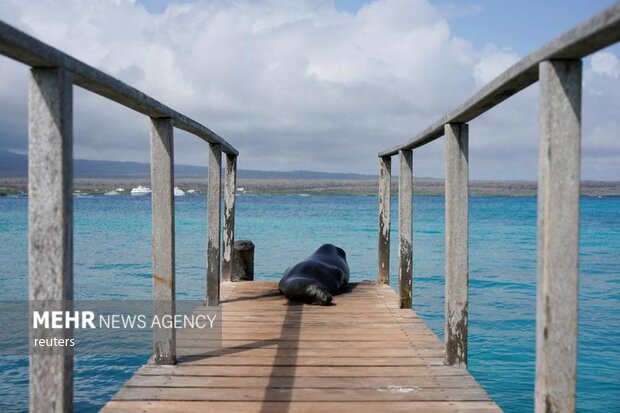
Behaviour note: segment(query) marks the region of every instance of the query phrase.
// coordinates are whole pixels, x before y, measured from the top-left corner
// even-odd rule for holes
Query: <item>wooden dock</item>
[[[147,365],[139,369],[104,408],[103,412],[271,412],[497,412],[501,411],[464,367],[444,366],[442,343],[413,311],[399,308],[397,294],[388,286],[368,282],[352,284],[348,293],[335,297],[335,305],[324,307],[290,303],[278,293],[277,284],[272,282],[222,283],[223,348],[195,357],[201,350],[200,342],[186,340],[183,331],[178,330],[178,364],[174,366]]]

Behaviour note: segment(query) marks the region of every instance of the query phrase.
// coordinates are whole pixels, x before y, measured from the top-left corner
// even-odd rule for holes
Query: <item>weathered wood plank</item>
[[[358,341],[354,339],[348,340],[334,340],[330,341],[320,340],[306,340],[302,341],[282,340],[278,338],[269,338],[271,339],[251,340],[246,339],[236,340],[224,339],[221,344],[227,348],[233,348],[239,351],[250,348],[261,348],[273,346],[282,349],[331,349],[347,347],[357,350],[364,351],[368,349],[376,348],[380,340],[376,340]],[[410,348],[413,343],[417,349],[443,349],[443,345],[429,337],[427,340],[413,340],[389,342],[383,341],[384,347],[389,349],[396,348]],[[210,343],[202,339],[195,340],[178,340],[177,344],[179,348],[195,348],[203,346],[210,351],[215,351]]]
[[[389,326],[379,323],[360,323],[357,325],[347,325],[340,323],[334,326],[329,326],[327,317],[323,320],[312,323],[307,323],[299,324],[300,318],[295,322],[282,322],[279,326],[276,322],[272,324],[264,323],[258,326],[254,323],[236,323],[232,321],[224,321],[227,333],[272,333],[287,334],[310,333],[333,333],[334,327],[346,332],[360,334],[369,334],[369,330],[372,330],[372,334],[402,334],[401,326],[397,325]],[[417,334],[430,333],[426,327],[421,323],[417,323],[412,326],[409,326],[409,330]],[[182,337],[192,337],[203,333],[200,331],[193,331],[182,332]]]
[[[379,205],[379,221],[378,226],[379,230],[378,239],[378,284],[390,284],[390,241],[391,219],[391,157],[381,157],[379,160],[379,187],[378,191]]]
[[[333,388],[362,389],[392,386],[427,388],[479,388],[478,383],[469,376],[439,376],[430,378],[421,376],[415,377],[369,377],[364,380],[348,377],[296,377],[294,381],[286,377],[234,377],[200,376],[135,375],[127,382],[126,386],[131,387],[188,387],[210,388],[225,387],[234,388],[251,387],[265,389],[269,387],[278,388]]]
[[[321,349],[290,347],[286,348],[277,346],[277,343],[270,346],[244,348],[233,350],[224,348],[222,349],[209,349],[208,356],[213,357],[217,356],[226,358],[235,357],[243,358],[248,357],[262,357],[271,358],[277,355],[281,357],[324,357],[326,352],[325,348]],[[350,348],[335,347],[328,350],[331,357],[365,358],[380,357],[388,355],[391,357],[443,357],[443,350],[440,348],[412,348],[410,344],[407,346],[397,347],[393,347],[386,349],[374,347],[368,347],[360,354],[351,352]],[[202,354],[206,349],[203,347],[183,347],[178,349],[179,356],[197,354]]]
[[[179,364],[173,368],[166,366],[149,366],[140,370],[141,375],[175,375],[245,377],[354,377],[358,378],[375,377],[411,377],[462,376],[467,374],[466,370],[450,366],[360,366],[301,366],[293,368],[286,366],[197,366]]]
[[[426,388],[422,390],[417,387],[406,387],[395,385],[389,385],[381,388],[366,388],[361,391],[357,389],[338,388],[334,389],[326,388],[270,388],[264,389],[251,387],[241,388],[210,388],[206,391],[200,388],[132,387],[124,387],[115,395],[114,400],[178,400],[233,401],[237,400],[254,401],[288,401],[293,399],[297,402],[322,401],[420,401],[424,400],[431,401],[439,400],[454,401],[488,401],[489,399],[485,392],[480,388],[451,388],[449,392],[436,388]]]
[[[221,168],[222,158],[220,145],[214,144],[209,144],[207,207],[208,232],[207,249],[207,285],[206,304],[209,306],[215,306],[219,305],[220,296],[221,266]]]
[[[187,357],[183,359],[184,365],[225,366],[234,366],[238,365],[245,366],[321,366],[325,365],[336,366],[415,366],[442,365],[443,361],[443,357],[431,357],[427,355],[420,357],[396,357],[389,354],[383,357],[339,357],[322,355],[316,356],[302,356],[296,355],[282,356],[278,354],[271,357],[253,357],[248,355],[244,357],[227,357],[223,356],[207,357],[198,356],[196,357]]]
[[[536,385],[535,408],[537,412],[571,412],[575,410],[577,331],[578,309],[578,278],[580,161],[581,149],[581,97],[582,63],[578,60],[557,60],[540,63],[540,131],[538,215],[538,259]]]
[[[444,318],[445,334],[445,361],[447,365],[458,364],[467,364],[468,314],[468,182],[468,124],[445,124],[445,131],[445,290],[445,314]]]
[[[29,168],[28,174],[29,248],[29,299],[38,302],[42,310],[72,311],[73,287],[73,249],[72,132],[72,78],[70,72],[57,68],[32,68],[29,85]],[[73,411],[73,356],[61,354],[32,354],[30,358],[29,368],[30,380],[30,412],[58,412]],[[73,336],[72,329],[34,329],[31,324],[30,334],[32,339],[55,338],[68,339]]]
[[[360,337],[360,334],[356,332],[350,333],[344,332],[340,332],[336,335],[332,332],[317,333],[307,332],[300,335],[295,332],[291,332],[287,334],[269,333],[259,333],[227,332],[225,329],[222,335],[224,340],[244,339],[249,340],[262,340],[277,339],[281,341],[334,341],[338,342],[347,341],[377,341],[379,342],[388,340],[396,342],[401,341],[408,342],[409,338],[401,333],[365,335]],[[435,341],[435,334],[430,334],[423,335],[417,333],[415,336],[417,341]],[[200,337],[200,334],[194,334],[194,336]],[[184,337],[189,337],[189,334]]]
[[[150,132],[151,140],[151,174],[152,196],[152,224],[153,306],[154,316],[175,315],[175,229],[174,206],[174,157],[173,124],[171,119],[152,119]],[[153,327],[153,355],[151,361],[157,364],[176,364],[176,330],[172,328]]]
[[[224,281],[230,281],[232,276],[232,261],[234,241],[235,214],[236,188],[237,160],[237,156],[227,154],[226,172],[224,190],[225,205],[224,206],[224,235],[223,248],[222,273]]]
[[[398,274],[399,278],[400,304],[400,308],[411,308],[413,303],[412,298],[413,251],[413,155],[411,150],[403,150],[399,152],[400,164],[398,204],[399,206],[398,228],[399,236],[399,270]]]
[[[292,403],[288,401],[278,402],[246,402],[242,401],[224,402],[178,401],[174,402],[164,401],[111,401],[102,411],[106,413],[146,412],[163,413],[198,411],[205,413],[235,412],[240,413],[314,413],[318,412],[345,413],[355,412],[360,413],[409,413],[413,412],[436,413],[496,413],[502,410],[492,402],[434,401],[379,402],[364,401],[360,402],[298,402]]]

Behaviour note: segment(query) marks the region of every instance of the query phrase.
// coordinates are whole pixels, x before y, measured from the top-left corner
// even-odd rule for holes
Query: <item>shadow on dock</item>
[[[298,355],[302,316],[303,316],[303,304],[289,301],[281,331],[281,338],[288,336],[293,341],[297,343],[296,351],[290,352],[290,347],[284,346],[284,341],[280,340],[278,344],[271,373],[265,390],[265,394],[260,412],[265,413],[273,412],[273,405],[268,402],[275,399],[283,401],[279,406],[278,412],[288,412],[292,400],[295,381],[296,363]],[[277,365],[279,359],[285,357],[291,358],[290,363],[284,366]],[[292,317],[295,308],[299,308],[299,317]],[[286,334],[287,330],[293,330],[293,336]],[[288,326],[294,325],[292,329]],[[285,380],[284,384],[280,380]]]

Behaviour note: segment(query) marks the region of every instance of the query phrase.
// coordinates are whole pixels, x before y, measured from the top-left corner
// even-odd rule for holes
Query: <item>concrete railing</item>
[[[77,85],[150,117],[152,208],[152,249],[154,314],[161,316],[175,313],[175,248],[173,127],[180,128],[197,136],[209,143],[208,206],[207,218],[208,226],[206,305],[219,305],[220,267],[224,267],[224,279],[230,279],[230,262],[234,236],[235,179],[238,152],[235,148],[208,128],[134,88],[0,21],[0,53],[31,67],[29,94],[29,189],[29,300],[52,301],[60,305],[56,310],[67,311],[72,310],[73,290],[73,176],[72,87]],[[72,412],[73,388],[73,357],[68,355],[30,355],[30,412]],[[152,362],[159,364],[176,364],[175,328],[154,328]],[[226,153],[227,163],[225,186],[224,260],[221,264],[221,232],[222,152]],[[65,329],[62,334],[67,338],[72,337],[73,329]],[[46,334],[31,329],[31,336]]]
[[[445,135],[445,364],[467,364],[468,284],[468,122],[536,81],[540,81],[540,134],[538,208],[538,265],[536,379],[535,407],[537,412],[566,412],[575,410],[578,286],[579,191],[580,183],[582,58],[620,40],[620,3],[616,3],[519,61],[475,94],[460,106],[405,143],[379,153],[379,199],[378,282],[389,283],[390,207],[391,156],[398,155],[400,160],[399,193],[399,260],[398,271],[401,307],[411,308],[412,302],[413,245],[412,228],[412,207],[413,187],[412,150]]]

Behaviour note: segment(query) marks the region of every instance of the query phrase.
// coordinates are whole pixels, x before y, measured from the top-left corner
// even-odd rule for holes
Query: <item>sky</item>
[[[504,70],[545,43],[614,2],[602,0],[553,0],[533,2],[505,0],[208,0],[4,0],[0,2],[1,20],[118,78],[211,128],[240,150],[239,167],[243,169],[378,173],[377,152],[407,140],[461,103]],[[470,178],[475,179],[538,179],[538,85],[533,85],[470,123]],[[620,180],[620,48],[617,44],[584,59],[582,115],[582,179]],[[75,86],[74,91],[74,157],[83,159],[149,161],[149,125],[146,117]],[[27,107],[28,67],[0,55],[0,150],[27,152]],[[414,175],[442,178],[444,169],[444,143],[441,139],[414,151]],[[184,132],[175,131],[175,162],[205,166],[208,152],[203,141]]]

